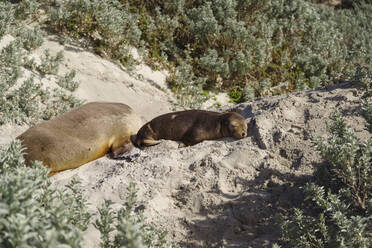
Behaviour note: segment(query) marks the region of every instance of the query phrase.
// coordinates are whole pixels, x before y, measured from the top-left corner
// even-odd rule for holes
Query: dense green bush
[[[38,15],[40,4],[39,2],[44,2],[42,1],[32,0],[28,0],[20,1],[16,4],[12,4],[11,1],[5,0],[0,0],[0,40],[5,33],[9,33],[13,34],[19,32],[18,28],[22,28],[27,33],[24,35],[29,35],[28,32],[24,27],[24,23],[21,22],[21,20],[30,19],[35,19]],[[38,32],[38,30],[33,30],[34,32]]]
[[[73,1],[57,2],[55,7],[49,9],[49,24],[50,28],[69,35],[75,38],[79,38],[83,37],[94,46],[95,51],[100,54],[119,60],[123,63],[129,59],[130,55],[128,45],[135,45],[141,48],[141,42],[140,38],[141,32],[137,26],[139,16],[135,13],[129,12],[129,5],[122,4],[118,1],[80,0]]]
[[[351,77],[351,82],[360,87],[364,90],[364,97],[367,96],[371,96],[372,86],[372,68],[366,66],[362,66],[358,65],[355,69],[354,72]]]
[[[43,88],[41,83],[35,82],[35,77],[32,75],[23,81],[20,81],[23,71],[22,66],[28,67],[32,70],[37,71],[43,75],[49,73],[57,73],[62,54],[58,54],[52,57],[47,51],[42,63],[38,65],[28,60],[28,52],[22,46],[29,43],[22,42],[22,37],[12,42],[0,51],[0,125],[9,122],[20,124],[25,123],[34,123],[42,119],[49,119],[70,109],[80,105],[81,101],[70,95],[58,89],[51,90],[47,88]],[[76,88],[76,81],[71,87]]]
[[[238,102],[248,100],[258,96],[273,95],[330,84],[337,79],[347,79],[349,75],[355,71],[356,65],[371,67],[372,56],[371,51],[372,27],[371,23],[372,5],[370,1],[361,0],[350,3],[342,2],[341,9],[320,4],[329,1],[281,0],[248,1],[232,0],[227,1],[217,0],[198,1],[193,0],[162,1],[124,0],[101,1],[93,0],[56,1],[53,5],[48,1],[27,0],[13,5],[1,1],[0,11],[1,35],[11,26],[16,25],[14,19],[39,18],[48,29],[72,37],[86,45],[92,46],[97,53],[118,60],[127,67],[134,62],[130,52],[130,46],[139,48],[146,61],[156,67],[165,66],[171,73],[168,81],[171,87],[178,95],[181,103],[187,106],[198,107],[207,97],[204,91],[229,91],[233,101]],[[37,43],[37,32],[29,32],[30,39]],[[40,9],[46,10],[47,18],[40,18]]]
[[[37,48],[41,46],[43,42],[42,32],[41,31],[39,26],[37,26],[32,29],[27,28],[23,27],[18,30],[18,35],[23,44],[23,47],[28,50],[32,50]]]
[[[0,23],[7,23],[0,28],[5,33],[11,33],[17,38],[0,50],[0,125],[9,122],[20,124],[27,123],[31,124],[43,119],[49,119],[81,104],[81,102],[70,94],[58,89],[50,89],[42,87],[42,83],[37,83],[36,74],[40,77],[50,74],[58,78],[58,82],[60,86],[71,91],[75,90],[78,86],[78,82],[73,81],[75,74],[72,72],[62,76],[57,75],[59,65],[63,58],[62,51],[53,56],[46,49],[40,63],[36,63],[34,60],[29,58],[32,50],[41,46],[43,41],[41,28],[37,25],[33,28],[27,27],[17,20],[16,11],[20,8],[25,8],[30,5],[31,10],[24,13],[35,13],[36,10],[31,8],[33,6],[32,1],[24,1],[25,3],[16,8],[6,2],[0,2]],[[25,71],[24,67],[33,72],[26,78],[22,78]]]
[[[4,3],[0,2],[0,39],[2,38],[5,33],[6,33],[13,22],[14,20],[14,14],[15,10],[12,8],[10,3]]]
[[[13,6],[15,10],[15,15],[16,19],[20,20],[31,19],[37,19],[39,15],[39,10],[42,3],[46,2],[50,4],[50,1],[48,0],[34,1],[36,0],[21,0],[23,1],[18,1],[18,3],[17,4]]]
[[[372,4],[372,1],[370,0],[341,0],[341,6],[347,8],[352,8],[356,6],[356,5],[360,5],[365,3],[370,4]]]
[[[51,186],[51,182],[48,179],[48,171],[45,167],[38,163],[34,164],[33,168],[26,167],[22,155],[22,149],[19,141],[15,141],[10,144],[7,150],[0,150],[0,247],[63,247],[62,245],[73,247],[82,247],[82,231],[86,229],[91,216],[86,209],[86,201],[78,187],[79,182],[75,179],[71,181],[67,188],[63,190],[58,190]]]
[[[371,25],[372,5],[367,1],[360,1],[351,8],[335,8],[302,0],[266,0],[262,1],[218,0],[197,1],[193,0],[161,1],[163,2],[138,0],[104,1],[88,0],[78,1],[57,2],[57,8],[49,7],[49,25],[56,31],[79,38],[86,37],[98,52],[120,60],[125,64],[129,61],[128,45],[140,48],[146,48],[154,66],[165,65],[172,73],[169,79],[170,86],[178,93],[183,104],[196,104],[203,100],[203,90],[216,90],[241,91],[241,97],[238,101],[250,99],[254,96],[274,95],[292,91],[313,88],[331,83],[335,79],[345,78],[348,73],[354,70],[356,64],[371,65],[371,47],[372,29]]]
[[[88,203],[82,192],[78,178],[73,178],[69,184],[62,189],[56,189],[51,183],[48,177],[49,170],[38,162],[34,163],[32,167],[26,167],[20,142],[15,139],[6,150],[0,150],[0,247],[83,247],[83,231],[86,230],[92,216],[87,207]],[[128,188],[128,193],[124,206],[115,212],[111,207],[112,202],[106,200],[101,208],[98,208],[99,217],[95,222],[94,226],[101,232],[101,246],[106,248],[113,247],[130,247],[134,248],[147,247],[178,247],[165,240],[166,232],[161,231],[151,224],[147,224],[141,212],[133,212],[136,204],[136,191],[135,184],[131,183]]]

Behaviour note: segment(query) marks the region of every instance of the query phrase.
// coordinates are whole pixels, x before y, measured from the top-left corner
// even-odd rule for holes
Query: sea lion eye
[[[231,122],[228,124],[232,127],[230,128],[236,129],[238,126],[235,122]]]

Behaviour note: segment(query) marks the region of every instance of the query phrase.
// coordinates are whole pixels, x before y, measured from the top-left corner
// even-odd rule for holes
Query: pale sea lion
[[[130,140],[130,136],[136,133],[143,124],[141,119],[128,105],[120,103],[100,102],[92,102],[84,105],[51,120],[45,121],[30,128],[21,135],[17,137],[25,147],[25,159],[27,165],[31,165],[32,161],[39,160],[47,167],[51,169],[51,174],[64,170],[78,167],[86,163],[101,157],[108,153],[115,157],[132,149],[133,146]]]
[[[247,124],[245,119],[239,114],[235,112],[222,113],[200,110],[185,110],[187,111],[182,111],[164,114],[155,118],[141,127],[137,134],[131,138],[134,145],[138,147],[155,145],[160,143],[160,139],[172,140],[177,141],[181,141],[180,147],[188,146],[196,144],[204,140],[212,140],[227,137],[233,137],[237,139],[243,138],[247,136]]]

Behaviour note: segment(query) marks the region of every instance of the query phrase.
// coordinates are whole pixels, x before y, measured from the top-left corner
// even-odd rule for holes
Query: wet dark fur
[[[138,147],[150,145],[143,142],[147,139],[154,140],[158,140],[162,139],[178,141],[182,142],[181,146],[187,146],[196,144],[204,140],[212,140],[224,137],[233,137],[238,139],[246,137],[247,133],[247,125],[245,119],[240,114],[233,112],[225,113],[221,113],[209,111],[197,110],[188,110],[186,111],[182,111],[164,114],[155,118],[141,127],[136,136],[131,138],[134,145]],[[238,127],[231,127],[232,122]]]

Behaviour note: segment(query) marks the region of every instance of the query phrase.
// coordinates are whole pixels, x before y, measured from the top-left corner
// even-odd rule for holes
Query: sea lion
[[[204,140],[212,140],[227,137],[233,137],[237,139],[243,138],[247,136],[247,124],[245,119],[239,114],[235,112],[222,113],[200,110],[185,110],[187,111],[182,111],[164,114],[159,116],[142,126],[136,135],[131,138],[134,145],[138,147],[155,145],[161,142],[160,139],[172,140],[177,141],[181,141],[180,147],[188,146],[196,144]]]
[[[127,151],[131,150],[133,146],[130,140],[130,136],[136,133],[143,124],[142,120],[128,105],[120,103],[100,102],[92,102],[84,105],[51,120],[43,122],[32,127],[17,137],[26,149],[24,155],[27,165],[31,165],[32,161],[38,160],[51,170],[51,174],[64,170],[78,167],[86,163],[101,157],[108,153],[115,157]]]

